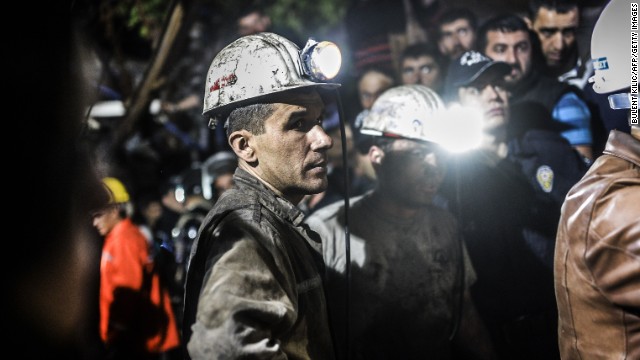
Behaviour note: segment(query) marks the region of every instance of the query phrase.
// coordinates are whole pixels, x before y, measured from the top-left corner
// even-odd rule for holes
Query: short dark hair
[[[510,33],[520,31],[527,33],[531,46],[532,65],[534,68],[538,66],[546,66],[539,39],[535,31],[529,28],[529,27],[523,18],[516,14],[508,13],[491,18],[481,25],[478,30],[476,40],[477,50],[486,55],[486,47],[488,43],[487,33],[491,31],[497,31],[506,33]]]
[[[272,115],[275,110],[274,104],[268,103],[258,103],[240,107],[235,109],[229,114],[227,119],[228,125],[227,132],[227,136],[235,131],[244,129],[254,134],[258,135],[265,132],[265,120]]]
[[[359,83],[365,75],[371,72],[376,72],[384,75],[390,78],[395,82],[397,80],[395,75],[391,69],[385,66],[375,65],[368,65],[363,68],[363,69],[358,71],[357,74],[357,79],[356,83]]]
[[[442,55],[438,50],[433,44],[429,43],[420,42],[420,43],[413,44],[406,47],[402,52],[400,56],[400,63],[402,63],[405,59],[410,58],[417,58],[421,56],[431,56],[441,69],[446,63]]]
[[[441,35],[440,28],[443,25],[448,24],[460,19],[468,20],[467,21],[473,30],[476,30],[477,26],[477,17],[474,12],[467,8],[455,7],[457,8],[452,8],[443,13],[439,19],[436,26],[436,29],[439,39]]]
[[[262,16],[267,15],[266,7],[262,3],[262,1],[253,1],[248,4],[237,9],[237,19],[244,17],[253,13],[257,13]]]
[[[530,0],[528,7],[528,14],[531,21],[534,21],[538,14],[539,9],[543,7],[561,14],[565,14],[574,9],[579,8],[579,4],[577,0]]]
[[[504,14],[493,17],[485,21],[478,30],[476,40],[477,44],[477,48],[480,52],[485,53],[486,47],[488,42],[487,37],[488,32],[493,31],[497,31],[506,33],[510,33],[519,31],[523,31],[529,34],[529,38],[532,39],[530,30],[526,22],[517,14],[509,13],[508,14]]]

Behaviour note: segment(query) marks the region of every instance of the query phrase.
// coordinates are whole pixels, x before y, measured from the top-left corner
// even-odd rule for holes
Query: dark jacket
[[[191,359],[230,359],[235,358],[286,359],[334,359],[334,352],[329,329],[322,275],[324,271],[321,252],[321,243],[317,235],[303,223],[304,214],[293,204],[277,195],[244,170],[238,168],[234,176],[235,186],[221,196],[201,227],[190,257],[185,292],[185,315],[183,334]]]
[[[510,104],[515,105],[521,102],[536,102],[541,104],[551,113],[561,97],[568,92],[573,92],[582,97],[582,92],[576,87],[559,81],[555,78],[541,74],[534,69],[525,77],[514,86],[508,87],[511,93]]]
[[[563,359],[640,359],[640,141],[628,134],[613,130],[610,134],[603,155],[596,160],[582,180],[571,189],[562,208],[562,216],[557,235],[555,263],[555,283],[559,314],[559,343]]]
[[[471,290],[479,312],[489,329],[502,359],[558,359],[556,328],[556,309],[553,282],[553,260],[555,237],[562,201],[570,188],[586,172],[586,166],[567,141],[556,132],[542,129],[530,129],[521,131],[512,131],[513,135],[508,142],[507,158],[500,159],[483,151],[478,151],[462,156],[455,161],[443,183],[442,192],[454,214],[458,217],[466,245],[478,279]]]

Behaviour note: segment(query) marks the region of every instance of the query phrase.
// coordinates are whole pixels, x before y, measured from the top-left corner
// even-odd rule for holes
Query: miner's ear
[[[376,145],[372,145],[369,150],[368,157],[372,164],[380,165],[385,155],[384,151],[380,147]]]
[[[229,144],[238,157],[248,163],[254,163],[257,159],[257,155],[255,150],[252,146],[252,143],[255,139],[252,133],[248,131],[243,129],[234,132],[230,134],[229,139]]]

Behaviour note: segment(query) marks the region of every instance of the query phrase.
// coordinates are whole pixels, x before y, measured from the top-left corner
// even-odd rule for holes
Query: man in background
[[[574,85],[582,90],[587,83],[588,79],[593,73],[593,66],[589,61],[582,62],[578,47],[578,29],[580,25],[580,11],[577,0],[532,0],[529,4],[529,16],[526,20],[538,37],[549,74],[561,81]]]
[[[586,167],[577,153],[561,135],[551,127],[557,123],[547,117],[538,122],[514,116],[505,85],[504,77],[512,68],[504,62],[493,61],[478,52],[470,51],[451,63],[446,83],[447,97],[453,105],[461,105],[472,115],[462,116],[467,122],[474,121],[474,114],[481,125],[481,140],[479,149],[456,155],[442,187],[442,193],[461,225],[463,236],[478,278],[471,291],[479,312],[490,331],[500,359],[543,360],[559,359],[555,333],[557,319],[552,275],[555,232],[562,202],[568,190],[584,173]]]
[[[477,18],[474,12],[466,8],[451,8],[443,13],[439,19],[436,27],[438,43],[438,47],[441,53],[450,61],[454,60],[460,56],[466,51],[474,49],[477,23]]]
[[[513,104],[526,102],[542,104],[551,115],[553,119],[563,124],[568,128],[561,133],[569,142],[584,158],[587,163],[593,160],[593,138],[591,130],[591,112],[583,97],[582,92],[577,88],[560,82],[555,78],[544,75],[539,70],[543,57],[537,44],[535,36],[521,17],[515,14],[507,14],[488,19],[478,30],[477,50],[496,61],[503,61],[511,66],[511,72],[507,74],[505,87],[511,93],[510,100]]]
[[[436,48],[427,43],[416,43],[405,48],[401,54],[400,59],[400,82],[405,85],[416,84],[420,84],[426,86],[439,93],[442,89],[444,78],[446,72],[445,61]]]

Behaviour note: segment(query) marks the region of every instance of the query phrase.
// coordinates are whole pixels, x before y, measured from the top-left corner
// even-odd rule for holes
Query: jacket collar
[[[640,141],[629,134],[616,130],[612,130],[609,135],[609,137],[603,153],[621,158],[631,162],[636,166],[640,167]]]
[[[282,218],[296,226],[300,225],[304,221],[305,215],[301,209],[289,201],[275,193],[258,179],[246,171],[238,167],[235,172],[234,178],[237,188],[241,191],[254,191],[257,195],[257,201],[263,206]]]

